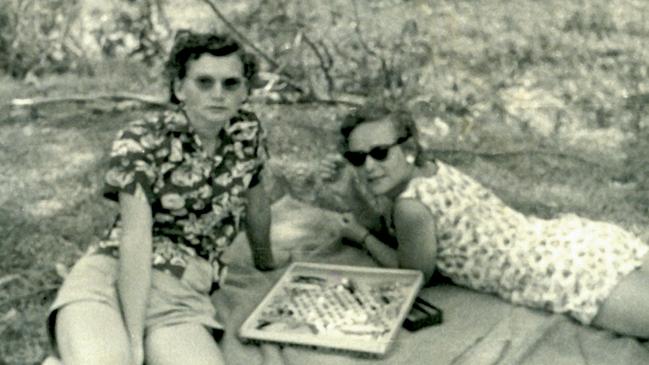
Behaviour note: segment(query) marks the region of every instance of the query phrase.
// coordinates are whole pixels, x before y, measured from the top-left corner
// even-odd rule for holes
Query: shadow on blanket
[[[590,364],[649,364],[649,351],[646,345],[632,338],[617,336],[611,333],[582,326],[567,317],[510,305],[491,295],[481,294],[448,284],[425,288],[421,295],[444,310],[444,323],[440,326],[427,328],[415,333],[400,331],[390,352],[382,359],[366,359],[340,353],[334,353],[289,346],[242,344],[237,337],[238,328],[279,277],[281,272],[263,273],[252,268],[250,256],[245,239],[242,234],[233,245],[226,258],[231,264],[227,283],[213,297],[226,327],[226,334],[220,344],[229,365],[324,364],[340,365],[369,363],[376,364],[434,364],[538,364],[569,365]],[[301,203],[289,197],[285,197],[273,204],[273,224],[272,233],[275,249],[291,250],[296,261],[304,261],[375,266],[373,261],[358,250],[340,244],[336,214]]]

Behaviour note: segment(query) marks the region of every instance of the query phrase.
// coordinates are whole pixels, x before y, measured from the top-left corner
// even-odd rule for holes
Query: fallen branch
[[[305,100],[298,100],[289,104],[314,104],[337,105],[343,105],[353,107],[357,107],[362,105],[362,103],[357,102],[338,99],[309,99]]]
[[[20,275],[14,274],[10,274],[0,278],[0,287],[17,280],[21,278]]]
[[[595,167],[605,168],[609,167],[606,164],[599,161],[590,160],[579,155],[559,151],[544,149],[518,150],[489,151],[483,150],[454,149],[436,149],[423,150],[424,159],[432,159],[442,157],[454,157],[469,156],[490,159],[506,158],[526,156],[548,156],[575,161]]]
[[[294,101],[278,100],[265,100],[264,103],[268,104],[281,105],[285,104],[288,105],[292,105],[299,104],[303,105],[314,104],[337,105],[341,105],[351,107],[357,107],[362,105],[365,101],[365,97],[349,94],[334,94],[331,98],[327,99],[311,98],[299,99]]]
[[[171,105],[161,100],[151,96],[124,94],[108,94],[106,95],[83,96],[48,97],[28,98],[13,99],[10,103],[10,108],[35,108],[51,104],[62,103],[88,103],[95,102],[99,100],[106,100],[118,103],[126,101],[136,101],[150,107],[167,108]],[[294,102],[281,102],[265,101],[269,104],[317,104],[356,106],[362,105],[360,102],[350,100],[334,99],[320,99],[315,98],[299,100]]]
[[[19,98],[11,100],[10,105],[12,108],[31,107],[37,107],[45,105],[68,102],[73,103],[83,103],[94,102],[100,100],[106,100],[115,102],[134,101],[151,106],[162,107],[167,107],[169,103],[153,96],[123,93],[118,94],[109,94],[89,95],[87,96],[83,95],[56,97]]]

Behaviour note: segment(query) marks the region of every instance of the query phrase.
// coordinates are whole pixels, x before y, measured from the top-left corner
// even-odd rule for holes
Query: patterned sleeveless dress
[[[515,304],[544,309],[557,313],[566,313],[585,324],[589,324],[597,313],[599,307],[619,281],[630,272],[640,267],[648,246],[632,234],[613,224],[591,221],[571,214],[548,220],[522,214],[505,205],[501,200],[473,179],[444,163],[436,162],[438,168],[434,176],[414,178],[400,197],[418,200],[428,207],[436,221],[437,254],[436,269],[457,284],[480,291],[493,293]]]

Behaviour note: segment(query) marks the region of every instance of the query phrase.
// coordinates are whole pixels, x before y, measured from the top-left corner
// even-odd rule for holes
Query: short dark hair
[[[379,121],[387,118],[393,126],[398,137],[410,137],[415,144],[417,155],[420,151],[418,140],[419,136],[415,121],[411,113],[406,109],[379,101],[371,101],[353,110],[344,117],[340,129],[342,139],[341,144],[344,151],[348,150],[349,144],[349,137],[354,129],[361,124],[366,123]]]
[[[212,33],[198,33],[187,30],[179,30],[176,34],[165,69],[169,84],[170,96],[170,102],[176,104],[181,103],[174,91],[176,79],[181,80],[186,76],[188,64],[192,61],[197,59],[202,55],[207,53],[216,56],[227,56],[233,54],[238,54],[243,64],[243,75],[248,81],[249,88],[258,71],[258,66],[255,56],[246,52],[236,40],[227,35]]]

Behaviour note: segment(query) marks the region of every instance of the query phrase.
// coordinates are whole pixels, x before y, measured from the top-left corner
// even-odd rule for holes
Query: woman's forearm
[[[371,232],[365,225],[359,224],[355,216],[349,212],[342,215],[342,222],[341,235],[342,237],[357,243],[364,249],[382,266],[394,268],[398,267],[398,258],[397,251],[373,235]]]
[[[271,269],[275,265],[270,238],[271,215],[270,204],[268,197],[263,186],[263,180],[260,184],[250,189],[247,193],[247,197],[248,203],[246,207],[246,233],[248,238],[254,264],[258,269]]]
[[[386,244],[371,234],[368,234],[364,239],[362,243],[371,256],[382,266],[392,268],[397,268],[399,265],[397,251]]]
[[[141,344],[144,332],[144,325],[151,282],[151,239],[131,237],[127,236],[123,238],[122,245],[120,249],[120,258],[119,273],[117,285],[124,318],[131,343],[136,343]]]
[[[120,201],[122,224],[122,235],[120,245],[119,271],[117,281],[117,289],[122,308],[122,312],[129,337],[132,345],[142,346],[146,309],[151,285],[152,257],[152,216],[150,206],[139,185],[134,195],[120,193]]]

